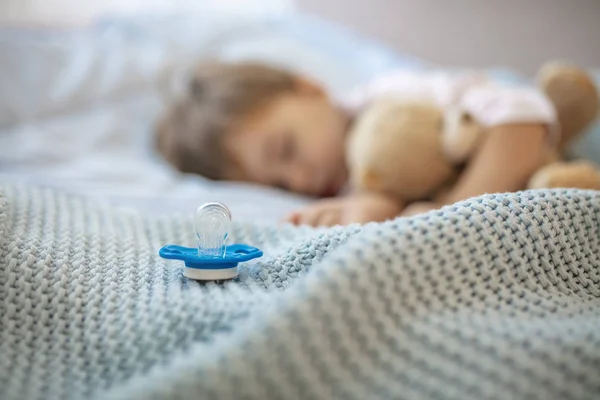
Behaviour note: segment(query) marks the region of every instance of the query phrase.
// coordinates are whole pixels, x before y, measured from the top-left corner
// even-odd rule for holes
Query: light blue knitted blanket
[[[546,191],[482,197],[420,217],[358,227],[320,229],[235,225],[233,240],[257,246],[265,251],[264,258],[241,266],[241,278],[225,283],[202,284],[184,279],[179,263],[159,259],[156,251],[166,243],[195,245],[189,216],[147,216],[103,206],[59,192],[22,186],[2,185],[0,199],[0,399],[26,399],[428,399],[600,399],[600,193],[581,191]]]

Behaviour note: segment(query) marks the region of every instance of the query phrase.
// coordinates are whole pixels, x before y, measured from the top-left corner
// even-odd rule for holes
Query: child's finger
[[[312,209],[308,209],[301,213],[299,217],[299,224],[302,225],[316,226],[316,224],[320,215],[322,211],[322,210],[318,208],[314,208]]]
[[[285,222],[292,223],[290,224],[298,225],[300,220],[300,213],[298,212],[293,212],[289,214],[282,220]]]
[[[330,209],[321,213],[317,222],[317,226],[334,226],[340,223],[340,218],[341,214],[339,209]]]
[[[301,212],[299,216],[299,224],[312,226],[314,227],[319,226],[319,223],[324,214],[327,213],[330,207],[320,204],[306,209]]]

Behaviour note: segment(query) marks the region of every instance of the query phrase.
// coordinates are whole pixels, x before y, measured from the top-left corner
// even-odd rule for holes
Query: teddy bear
[[[440,199],[452,186],[485,134],[485,130],[470,116],[460,110],[443,110],[437,105],[427,101],[405,100],[383,96],[370,104],[357,118],[349,132],[347,150],[351,186],[358,191],[371,191],[385,193],[404,205],[419,201]],[[560,129],[560,138],[553,151],[549,152],[543,166],[533,175],[524,189],[535,189],[564,187],[600,190],[600,168],[585,160],[567,161],[567,149],[596,118],[600,109],[600,97],[592,79],[583,71],[576,67],[565,64],[545,64],[537,74],[537,85],[554,106]]]

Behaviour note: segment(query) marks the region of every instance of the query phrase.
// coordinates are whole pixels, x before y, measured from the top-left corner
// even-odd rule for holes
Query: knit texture
[[[598,399],[600,395],[600,193],[583,191],[546,191],[484,196],[423,216],[358,227],[320,229],[234,224],[231,240],[261,247],[265,257],[240,265],[240,278],[229,282],[204,284],[184,279],[180,262],[159,259],[157,249],[166,244],[195,245],[190,214],[153,216],[111,208],[53,190],[5,184],[0,187],[0,399],[24,399],[392,399]]]

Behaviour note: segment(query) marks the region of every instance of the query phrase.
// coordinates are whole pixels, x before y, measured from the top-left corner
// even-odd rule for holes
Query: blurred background
[[[573,59],[586,67],[600,66],[600,1],[596,0],[508,0],[496,1],[464,0],[456,1],[422,0],[417,1],[405,0],[298,0],[299,8],[338,21],[384,41],[400,51],[408,52],[437,63],[449,65],[470,65],[476,67],[487,67],[491,65],[506,65],[531,75],[547,59],[562,58]]]
[[[547,59],[563,58],[575,60],[582,65],[590,68],[600,66],[600,0],[514,0],[492,1],[470,0],[451,1],[437,0],[299,0],[292,1],[211,0],[0,0],[0,17],[4,23],[70,26],[90,24],[96,17],[107,14],[133,14],[152,11],[170,11],[184,8],[191,9],[205,3],[219,3],[220,7],[244,8],[251,13],[253,7],[294,8],[341,24],[377,39],[399,51],[410,53],[428,60],[446,65],[466,65],[477,67],[500,65],[513,68],[530,75]]]

